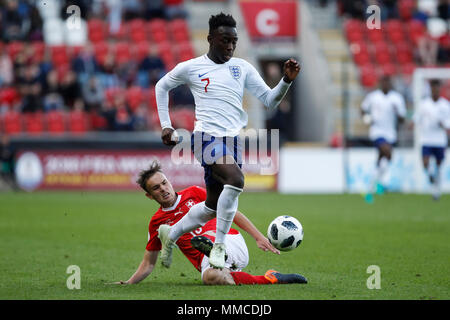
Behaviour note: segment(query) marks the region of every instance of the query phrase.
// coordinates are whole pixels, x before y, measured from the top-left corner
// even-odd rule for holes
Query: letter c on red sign
[[[280,29],[280,27],[278,22],[280,17],[277,11],[270,9],[264,9],[259,12],[256,17],[256,26],[259,32],[264,35],[269,36],[270,36],[274,35],[278,33]]]

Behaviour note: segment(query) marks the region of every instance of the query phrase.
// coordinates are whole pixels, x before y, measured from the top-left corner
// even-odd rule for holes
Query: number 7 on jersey
[[[206,84],[204,89],[206,93],[207,92],[207,88],[210,82],[209,78],[203,78],[205,79],[201,79],[201,81],[206,81]]]

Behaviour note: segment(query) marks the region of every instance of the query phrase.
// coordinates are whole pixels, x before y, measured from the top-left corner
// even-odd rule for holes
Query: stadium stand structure
[[[2,71],[0,75],[0,132],[12,135],[19,134],[39,135],[44,134],[57,135],[65,133],[81,134],[90,130],[114,130],[115,110],[118,96],[124,96],[130,125],[119,130],[158,130],[159,126],[154,89],[155,82],[179,62],[193,58],[195,54],[186,17],[172,10],[170,14],[148,18],[145,14],[135,17],[125,18],[126,11],[122,11],[120,27],[115,33],[107,16],[107,10],[86,13],[85,29],[87,41],[82,45],[69,45],[59,33],[58,25],[63,28],[66,23],[58,12],[71,1],[50,1],[44,9],[40,3],[37,8],[40,14],[42,36],[33,39],[28,35],[16,39],[3,37],[0,41],[0,61],[12,75],[12,79],[8,81]],[[192,129],[192,120],[194,116],[193,100],[187,100],[180,107],[174,106],[173,111],[180,116],[174,117],[174,125]],[[93,94],[99,92],[106,98],[99,103],[88,103],[85,93]],[[20,6],[14,10],[34,9],[32,2],[17,2]],[[52,88],[48,79],[51,71],[56,71],[57,82]],[[37,67],[37,74],[24,75],[30,66]],[[91,78],[96,78],[98,83],[90,88],[84,88]],[[76,81],[71,80],[67,75],[71,70],[75,72]],[[184,1],[170,1],[179,9]],[[171,100],[179,101],[175,96],[176,92],[171,94]],[[31,111],[24,108],[25,103],[32,106]],[[63,99],[63,103],[59,103],[56,95]],[[139,126],[134,127],[134,122],[140,122]],[[4,15],[6,9],[2,9],[0,14]]]

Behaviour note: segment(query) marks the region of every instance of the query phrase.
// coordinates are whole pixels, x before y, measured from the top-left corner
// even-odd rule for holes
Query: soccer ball
[[[272,245],[281,251],[289,251],[294,249],[299,246],[303,239],[303,228],[300,222],[295,218],[291,216],[286,215],[275,218],[269,225],[267,235],[269,240]]]

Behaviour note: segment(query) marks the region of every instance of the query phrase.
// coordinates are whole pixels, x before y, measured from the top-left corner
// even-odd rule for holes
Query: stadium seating
[[[46,112],[46,117],[45,121],[47,125],[47,131],[51,134],[57,135],[60,134],[64,133],[66,131],[65,122],[65,113],[60,111],[51,111],[47,113]]]
[[[19,112],[15,111],[7,111],[7,112],[3,114],[2,120],[4,133],[11,135],[17,134],[22,132],[22,126],[21,115]]]
[[[38,135],[43,133],[44,131],[44,120],[43,113],[41,112],[34,112],[32,113],[26,113],[23,115],[24,119],[24,122],[25,132],[31,135]]]
[[[85,112],[77,110],[74,110],[69,112],[69,131],[74,134],[83,134],[90,130],[90,118]]]
[[[119,66],[134,60],[138,64],[148,55],[152,47],[156,48],[158,54],[165,64],[166,70],[170,70],[179,62],[193,58],[195,54],[189,32],[189,27],[185,19],[177,18],[170,20],[155,18],[147,21],[142,19],[123,20],[118,31],[113,33],[110,28],[108,21],[93,17],[85,22],[87,38],[93,46],[94,56],[99,66],[103,65],[108,54],[112,54],[115,59],[115,65]],[[21,99],[16,88],[0,88],[0,104],[9,107],[8,111],[3,113],[1,131],[12,134],[21,133],[37,135],[46,132],[53,135],[68,133],[83,133],[89,130],[103,130],[107,128],[106,120],[100,113],[94,110],[90,112],[58,110],[44,113],[40,112],[33,114],[22,114],[12,109]],[[56,16],[52,16],[44,22],[44,37],[49,43],[41,41],[15,41],[8,43],[0,43],[0,47],[4,48],[13,61],[19,53],[29,50],[32,61],[36,63],[41,63],[47,55],[51,59],[52,68],[57,71],[58,81],[62,81],[65,75],[71,69],[72,61],[85,47],[81,45],[67,45],[62,36],[65,28],[55,28],[62,25],[62,21]],[[153,84],[148,88],[139,87],[136,80],[121,82],[121,87],[112,87],[105,90],[105,100],[112,105],[116,96],[121,95],[125,96],[127,103],[133,112],[142,104],[146,105],[150,127],[159,125],[159,119],[157,113],[155,91]],[[192,110],[186,110],[178,114],[186,118],[188,122],[192,121],[194,114]]]

